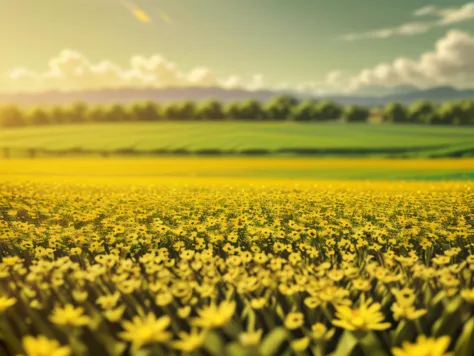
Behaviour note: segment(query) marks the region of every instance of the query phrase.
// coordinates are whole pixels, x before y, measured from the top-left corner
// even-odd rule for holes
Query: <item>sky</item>
[[[126,0],[0,0],[0,92],[59,90],[77,90],[122,87],[167,86],[222,86],[227,88],[266,89],[289,89],[316,93],[354,91],[381,86],[412,85],[422,87],[450,85],[460,88],[474,86],[474,3],[460,0],[429,1],[419,0]]]

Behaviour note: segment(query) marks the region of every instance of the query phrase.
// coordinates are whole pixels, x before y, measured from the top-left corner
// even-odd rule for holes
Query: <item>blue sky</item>
[[[65,90],[124,86],[219,85],[230,87],[247,87],[251,89],[285,87],[309,91],[334,91],[355,90],[365,86],[405,84],[423,86],[443,85],[468,86],[474,76],[474,3],[464,1],[384,0],[172,0],[137,0],[131,1],[109,0],[0,0],[0,41],[4,46],[0,60],[0,91],[60,89]]]

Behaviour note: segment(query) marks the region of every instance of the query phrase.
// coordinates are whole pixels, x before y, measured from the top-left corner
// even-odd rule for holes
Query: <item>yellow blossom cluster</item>
[[[474,185],[469,183],[348,183],[344,185],[252,184],[168,184],[131,186],[26,182],[3,182],[0,187],[0,352],[9,355],[174,355],[183,354],[210,355],[345,354],[362,350],[368,355],[376,349],[378,355],[443,355],[456,351],[456,355],[468,356],[474,341]]]

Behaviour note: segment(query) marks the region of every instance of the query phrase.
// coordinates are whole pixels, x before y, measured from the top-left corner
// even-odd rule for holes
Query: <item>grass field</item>
[[[48,150],[52,153],[64,152],[90,153],[106,151],[110,153],[149,154],[257,154],[301,155],[308,154],[330,156],[337,155],[348,156],[357,155],[441,157],[446,156],[474,156],[474,127],[361,124],[308,124],[286,123],[202,122],[200,123],[114,123],[20,128],[0,130],[0,147],[7,147],[16,150],[32,148]]]
[[[199,157],[162,157],[153,159],[147,158],[103,159],[79,158],[37,159],[33,160],[21,159],[0,160],[0,177],[17,180],[21,178],[38,180],[61,181],[78,179],[93,181],[127,182],[130,178],[135,182],[139,181],[151,183],[161,180],[175,180],[188,181],[192,178],[198,178],[202,180],[219,178],[224,181],[245,179],[258,181],[260,179],[293,180],[474,180],[474,159],[419,159],[415,160],[371,159],[300,158],[258,157],[209,158]]]

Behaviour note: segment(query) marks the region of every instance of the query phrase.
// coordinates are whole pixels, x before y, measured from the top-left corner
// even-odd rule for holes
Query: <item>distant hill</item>
[[[261,101],[265,101],[277,94],[271,90],[250,91],[242,89],[235,89],[229,90],[218,87],[171,87],[169,88],[133,88],[94,90],[86,91],[64,92],[53,91],[49,92],[33,93],[0,94],[0,103],[13,103],[23,105],[48,104],[66,104],[79,101],[94,104],[127,103],[139,101],[171,102],[187,100],[198,101],[209,99],[216,99],[225,102],[237,100],[254,99]]]
[[[396,102],[407,105],[420,100],[425,100],[436,103],[446,102],[444,101],[464,100],[469,99],[474,100],[474,89],[459,90],[452,87],[446,86],[444,87],[436,87],[425,89],[419,89],[407,87],[403,88],[399,88],[392,93],[387,95],[372,96],[358,95],[348,96],[350,95],[333,95],[325,97],[342,104],[354,104],[364,106],[377,106],[384,105],[390,102]]]
[[[261,101],[265,101],[283,92],[268,90],[249,91],[244,89],[226,89],[218,87],[169,87],[171,88],[111,89],[69,92],[60,92],[56,91],[36,93],[24,93],[0,94],[0,104],[6,103],[30,106],[40,104],[46,105],[67,104],[79,101],[94,104],[126,103],[149,100],[162,103],[186,100],[201,101],[208,99],[215,99],[225,102],[249,99],[255,99]],[[376,106],[383,105],[389,102],[399,102],[407,105],[418,100],[426,100],[434,102],[440,102],[453,100],[474,99],[474,89],[460,90],[447,86],[422,89],[410,86],[399,86],[394,88],[378,87],[371,87],[352,95],[344,94],[335,94],[315,96],[293,92],[285,92],[301,99],[308,98],[333,100],[341,104],[352,104],[366,106]]]
[[[373,85],[369,86],[365,86],[357,90],[357,96],[376,97],[393,95],[413,93],[419,91],[421,88],[411,85],[398,85],[394,86],[378,85]]]

